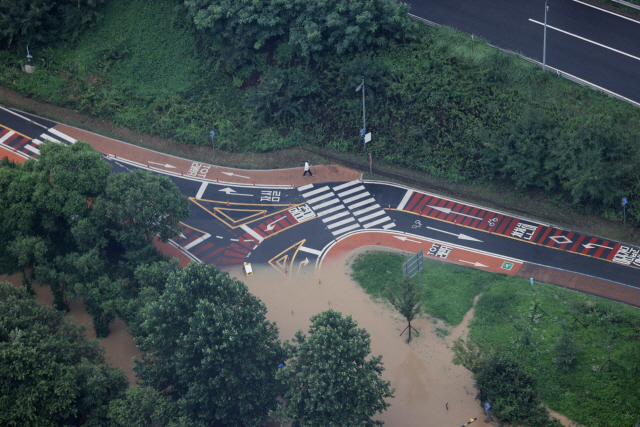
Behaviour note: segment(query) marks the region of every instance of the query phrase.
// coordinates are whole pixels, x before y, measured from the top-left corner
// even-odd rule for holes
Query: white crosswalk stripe
[[[353,201],[366,197],[371,195],[367,192],[363,192],[365,193],[361,193],[346,199],[344,199],[344,204],[349,203]]]
[[[334,196],[334,192],[330,192],[309,200],[308,199],[307,203],[312,204],[316,203],[320,201]]]
[[[321,220],[325,223],[327,223],[350,214],[349,213],[347,210],[343,210],[345,211],[339,212],[339,213],[323,219]]]
[[[327,227],[328,229],[332,229],[351,222],[355,222],[355,219],[352,217],[350,217],[346,219],[329,225]]]
[[[370,211],[376,209],[380,208],[380,205],[376,204],[375,204],[364,208],[364,209],[353,212],[354,217],[355,216],[358,216]]]
[[[396,224],[392,222],[392,223],[387,224],[382,227],[385,229],[387,229],[392,228],[396,226]]]
[[[360,222],[363,222],[368,221],[368,220],[385,214],[385,212],[381,210],[376,212],[375,212],[372,214],[362,217],[358,218],[359,223]]]
[[[363,206],[371,203],[375,203],[375,199],[371,198],[354,204],[349,206],[348,205],[348,209],[352,210],[361,206]]]
[[[316,211],[319,209],[321,209],[327,206],[329,206],[340,202],[340,200],[336,198],[337,199],[333,199],[321,204],[317,205],[313,207]]]
[[[360,183],[359,179],[354,181],[348,182],[344,184],[334,187],[334,191],[339,191],[343,189]]]
[[[50,141],[55,142],[59,144],[63,144],[60,141],[44,133],[39,137],[46,141]]]
[[[366,228],[370,228],[374,226],[391,220],[388,216],[383,218],[382,218],[367,224],[364,224],[363,227]]]
[[[336,236],[360,227],[360,225],[356,223],[350,226],[331,232]]]
[[[344,192],[338,194],[339,197],[344,197],[350,194],[360,191],[365,191],[364,185],[363,187],[361,184],[361,186],[350,189]]]
[[[307,198],[316,194],[318,194],[329,190],[331,189],[327,186],[308,192],[302,194],[303,197]]]
[[[16,133],[12,131],[10,131],[1,138],[0,139],[0,143],[3,143],[13,135]]]
[[[345,206],[341,204],[341,205],[333,207],[323,211],[319,212],[316,209],[316,213],[318,217],[321,217],[340,210],[343,209],[345,209]],[[336,199],[336,201],[338,201],[339,202],[340,201]]]
[[[57,136],[58,137],[67,141],[72,144],[76,144],[77,140],[53,128],[51,128],[47,131],[50,133]]]
[[[26,149],[34,153],[39,155],[40,153],[40,152],[37,148],[33,147],[28,144],[27,144],[23,147]]]

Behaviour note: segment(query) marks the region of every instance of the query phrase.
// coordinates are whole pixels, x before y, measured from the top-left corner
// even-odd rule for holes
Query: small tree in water
[[[411,326],[411,322],[419,313],[422,307],[421,292],[418,287],[418,284],[405,277],[398,280],[398,286],[394,289],[387,287],[385,294],[390,303],[393,305],[408,322],[408,326],[402,331],[401,336],[408,328],[409,332],[408,342],[411,340],[411,331],[412,329],[418,334],[417,330]]]

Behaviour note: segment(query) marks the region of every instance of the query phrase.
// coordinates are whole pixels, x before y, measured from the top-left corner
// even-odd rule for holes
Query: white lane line
[[[364,217],[358,218],[359,223],[360,222],[364,222],[368,220],[385,214],[385,212],[381,210],[369,215],[368,215]]]
[[[345,220],[339,221],[333,224],[328,225],[327,228],[329,229],[333,229],[342,225],[347,224],[351,222],[353,222],[356,220],[352,217],[350,217],[346,219]]]
[[[405,194],[403,198],[397,208],[399,210],[403,210],[406,205],[410,199],[411,195],[415,192],[412,190],[408,190]]]
[[[308,189],[312,188],[315,186],[312,184],[307,184],[307,185],[300,187],[298,187],[298,190],[299,192],[304,191]]]
[[[212,236],[210,234],[206,234],[195,240],[183,248],[184,251],[188,250],[193,247],[197,245]]]
[[[308,204],[312,204],[328,198],[333,197],[335,196],[333,192],[329,192],[315,198],[311,199],[307,201]]]
[[[13,135],[16,133],[12,131],[10,131],[1,138],[0,139],[0,143],[3,143]]]
[[[593,5],[582,2],[577,0],[573,0],[573,1],[583,5],[588,6],[593,8],[613,15],[630,21],[636,23],[640,23],[640,22],[634,19],[620,15],[616,13],[603,9],[600,8]]]
[[[349,213],[347,210],[344,210],[344,211],[330,217],[321,220],[325,223],[327,223],[350,214]]]
[[[318,256],[322,255],[322,251],[317,250],[303,246],[301,246],[298,248],[300,252],[301,251],[317,255]]]
[[[356,187],[343,192],[337,195],[342,198],[346,196],[347,195],[360,191],[365,191],[365,189],[363,185]]]
[[[239,228],[241,228],[253,237],[255,238],[260,242],[264,241],[264,238],[257,233],[246,225],[243,225]]]
[[[370,193],[368,192],[364,192],[355,196],[345,199],[344,200],[344,204],[349,203],[356,200],[360,199],[364,197],[370,196]]]
[[[363,206],[370,203],[375,203],[375,199],[371,198],[354,204],[347,207],[351,210],[352,210],[358,207]]]
[[[224,239],[223,238],[222,236],[216,236],[216,238],[220,239]]]
[[[345,183],[333,188],[334,191],[338,191],[360,183],[362,182],[359,180],[355,180],[350,182]]]
[[[330,190],[331,189],[327,186],[314,190],[303,194],[301,195],[306,198],[307,198],[316,194],[322,193],[322,192]]]
[[[384,222],[391,221],[391,219],[387,216],[385,217],[370,223],[366,224],[363,225],[364,228],[369,228],[374,226],[378,224],[380,224]]]
[[[321,217],[328,214],[333,212],[338,211],[345,208],[345,206],[343,205],[339,205],[326,210],[321,212],[317,212],[317,216],[320,217]]]
[[[74,144],[78,141],[77,140],[53,128],[51,128],[47,131],[73,144]]]
[[[45,142],[48,141],[57,142],[55,143],[62,144],[59,140],[57,140],[50,136],[43,133],[40,137],[41,138],[45,140]]]
[[[32,142],[36,144],[37,145],[39,145],[43,143],[42,141],[36,139],[32,139]]]
[[[383,229],[387,229],[392,228],[396,226],[396,224],[392,222],[393,223],[388,224],[383,226]]]
[[[361,210],[353,212],[354,217],[355,216],[358,216],[365,213],[370,211],[376,209],[380,208],[380,205],[376,204],[371,206],[370,206]]]
[[[333,199],[324,203],[317,205],[313,207],[316,211],[319,209],[321,209],[327,206],[329,206],[336,203],[339,203],[340,201],[338,198],[334,198],[336,199]]]
[[[607,46],[585,38],[568,32],[552,26],[548,25],[547,24],[547,28],[553,29],[560,32],[574,37],[582,40],[596,45],[610,50],[615,52],[629,57],[640,61],[640,57],[637,57],[621,51]],[[540,25],[544,25],[545,24],[531,19],[528,20]]]
[[[349,226],[332,232],[334,235],[335,236],[360,227],[360,225],[356,223],[354,224]]]
[[[201,199],[208,185],[208,182],[202,182],[202,183],[198,192],[195,198],[197,199]]]
[[[34,153],[39,155],[40,153],[40,151],[34,147],[33,147],[28,144],[24,146],[24,148]]]

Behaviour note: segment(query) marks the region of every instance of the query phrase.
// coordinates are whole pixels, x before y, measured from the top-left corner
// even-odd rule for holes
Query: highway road
[[[633,19],[610,12],[579,0],[548,0],[549,11],[547,18],[547,48],[546,61],[548,65],[575,76],[637,102],[640,102],[640,19]],[[542,62],[543,46],[544,0],[405,0],[412,8],[411,13],[436,23],[452,27],[467,33],[480,36],[499,47],[515,51]]]
[[[192,259],[227,269],[242,267],[245,262],[271,265],[283,274],[320,274],[324,261],[341,251],[347,251],[363,245],[378,244],[414,252],[422,249],[425,256],[492,271],[513,275],[526,266],[540,266],[602,279],[640,289],[640,248],[539,222],[396,184],[352,178],[348,181],[321,182],[317,177],[301,179],[296,171],[273,171],[256,184],[256,177],[261,171],[225,169],[177,158],[166,159],[166,155],[142,149],[22,113],[38,125],[0,110],[0,156],[9,153],[27,158],[37,158],[38,147],[47,139],[66,145],[72,144],[81,136],[92,139],[94,146],[102,150],[114,173],[126,173],[137,168],[167,175],[190,200],[191,217],[182,225],[181,234],[170,242]],[[272,185],[268,182],[291,172],[305,185]]]

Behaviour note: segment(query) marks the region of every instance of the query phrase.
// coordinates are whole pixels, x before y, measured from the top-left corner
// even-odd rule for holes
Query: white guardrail
[[[640,103],[625,97],[589,82],[550,66],[546,64],[546,68],[560,76],[579,84],[600,92],[613,98],[623,101],[640,108]],[[512,51],[495,46],[489,43],[486,43],[487,46],[497,49],[507,54],[513,55],[519,58],[541,67],[542,67],[542,63],[533,59]],[[441,28],[441,25],[409,13],[408,16],[412,19],[424,23],[435,28]],[[627,4],[628,3],[621,0],[613,0],[618,2]]]
[[[632,8],[639,10],[640,10],[640,6],[630,3],[626,1],[620,0],[610,0],[612,1],[626,6]]]

